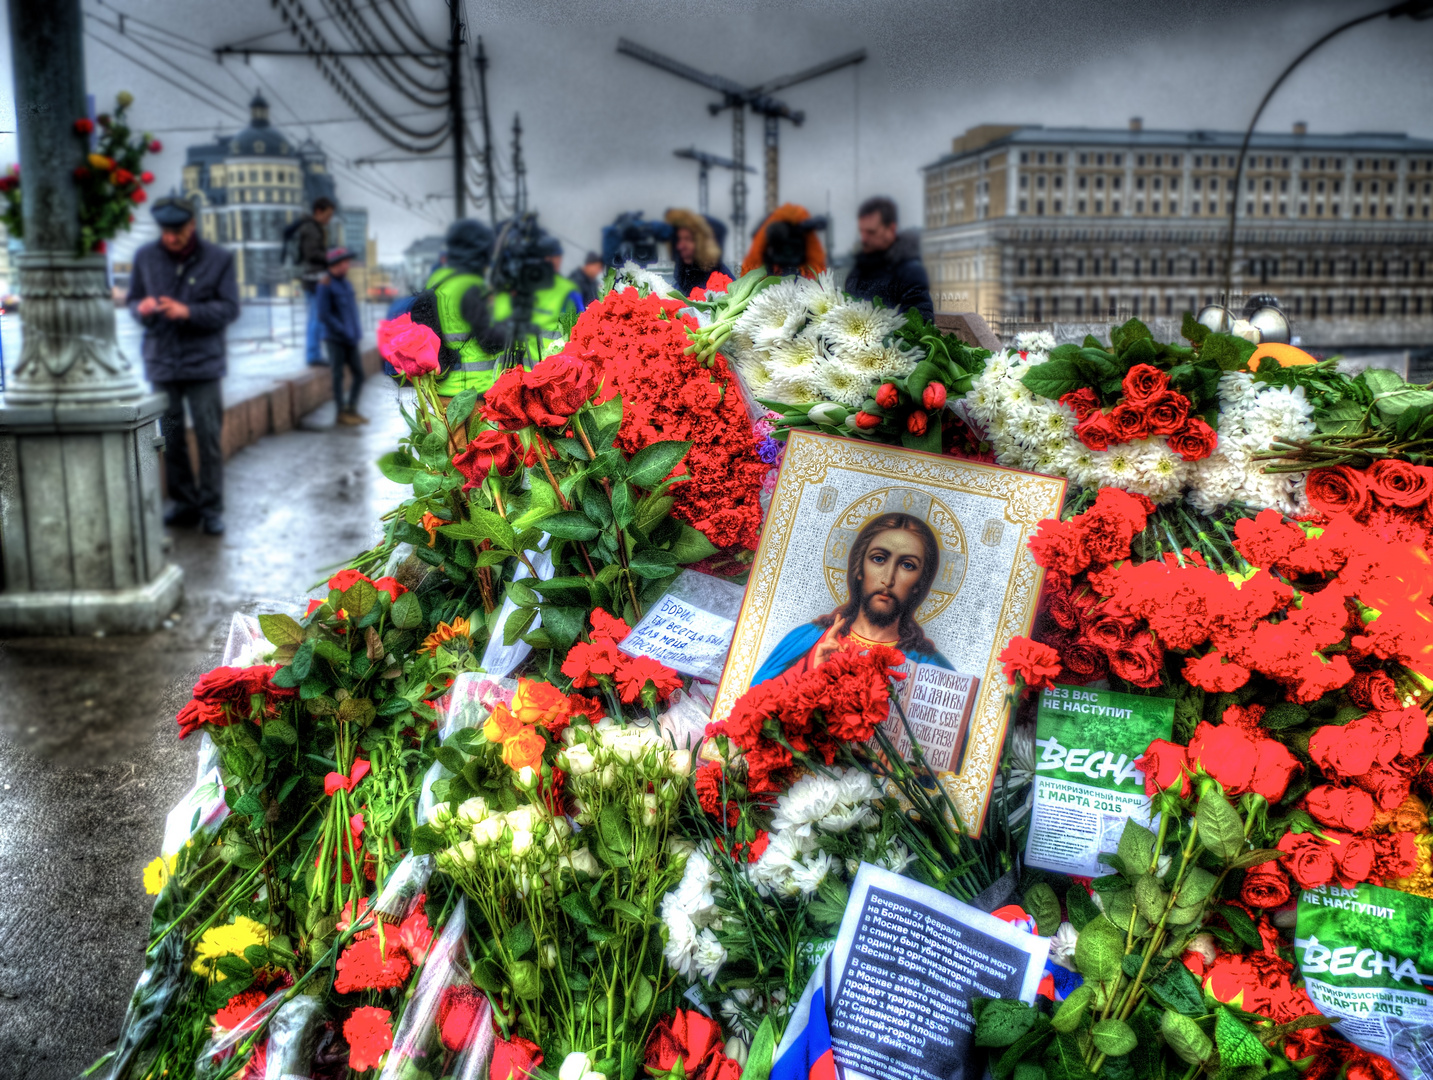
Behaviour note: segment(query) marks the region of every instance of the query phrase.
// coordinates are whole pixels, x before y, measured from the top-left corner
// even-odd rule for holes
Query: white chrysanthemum
[[[773,371],[777,370],[776,364],[788,367],[804,367],[812,365],[825,356],[821,340],[817,335],[804,331],[790,339],[774,343],[768,350],[768,363],[773,365]]]
[[[668,933],[664,949],[665,958],[670,966],[684,976],[691,976],[697,943],[697,928],[688,915],[673,904],[669,905],[664,899],[661,915]]]
[[[755,397],[774,397],[774,377],[769,367],[764,361],[756,359],[734,361],[734,369],[742,382]]]
[[[1096,453],[1077,440],[1073,440],[1060,450],[1057,456],[1057,474],[1067,476],[1073,484],[1083,487],[1094,486]]]
[[[1219,378],[1219,393],[1222,412],[1227,413],[1240,411],[1252,403],[1258,392],[1251,375],[1244,371],[1227,372]]]
[[[1015,346],[1017,351],[1048,353],[1056,347],[1056,341],[1053,335],[1047,331],[1031,331],[1017,335]]]
[[[630,287],[645,288],[647,292],[665,298],[672,289],[672,285],[662,276],[643,267],[632,261],[628,261],[619,269],[613,289],[620,292]]]
[[[801,891],[799,885],[793,882],[792,875],[796,868],[803,865],[804,857],[815,850],[815,841],[808,837],[802,837],[793,830],[771,834],[768,844],[756,863],[749,865],[747,869],[748,877],[761,893],[794,896]]]
[[[867,300],[852,300],[831,308],[816,324],[834,350],[871,348],[880,344],[903,325],[904,319],[898,311],[886,308],[878,308]]]
[[[900,841],[892,841],[885,851],[875,861],[877,865],[898,874],[903,873],[908,866],[915,861],[915,857]]]
[[[841,362],[827,359],[817,365],[817,384],[829,400],[853,407],[859,407],[872,391],[872,380]]]
[[[1178,498],[1183,488],[1187,473],[1187,466],[1180,457],[1171,451],[1163,439],[1149,439],[1132,444],[1136,449],[1136,465],[1139,485],[1130,489],[1143,494],[1156,503],[1164,503]]]
[[[712,982],[727,958],[727,952],[710,928],[702,930],[697,939],[693,954],[693,967],[706,981]]]
[[[1062,922],[1050,941],[1050,959],[1060,966],[1070,970],[1074,970],[1075,947],[1078,933],[1070,922]]]
[[[1244,467],[1228,455],[1231,448],[1223,446],[1225,440],[1221,438],[1221,447],[1214,454],[1192,465],[1190,473],[1190,489],[1186,497],[1191,506],[1203,514],[1211,514],[1231,500],[1239,490],[1244,478]]]
[[[830,777],[812,774],[797,780],[777,801],[771,824],[771,832],[777,834],[790,830],[802,837],[812,837],[815,824],[832,812],[840,800],[841,792],[839,784]]]
[[[819,371],[814,367],[810,370],[792,372],[780,378],[773,378],[761,396],[788,404],[813,405],[826,400],[826,395]]]
[[[1129,489],[1138,476],[1137,452],[1131,444],[1121,444],[1104,451],[1096,451],[1094,471],[1099,480],[1098,486],[1103,487],[1107,486]]]
[[[768,287],[756,294],[738,319],[736,327],[748,334],[757,349],[769,349],[774,343],[791,339],[805,326],[808,317],[805,303],[794,281],[787,280]]]
[[[819,318],[841,303],[843,299],[842,290],[835,284],[833,271],[825,270],[813,280],[805,278],[804,300],[812,318]]]
[[[791,873],[791,883],[801,894],[809,897],[814,895],[828,874],[833,871],[835,864],[833,857],[828,852],[820,851],[807,856],[804,862],[793,867]]]
[[[884,789],[882,783],[869,772],[858,768],[848,768],[838,776],[839,801],[844,803],[871,802],[884,798]]]
[[[834,354],[836,359],[866,376],[873,382],[903,376],[913,370],[921,355],[918,351],[906,353],[893,346],[879,346],[870,348],[853,350],[847,349]]]
[[[751,338],[738,324],[722,345],[720,351],[730,362],[741,363],[753,361],[760,359],[757,355]]]

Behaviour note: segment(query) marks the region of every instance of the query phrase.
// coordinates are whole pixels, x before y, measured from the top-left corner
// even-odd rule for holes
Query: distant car
[[[368,288],[368,299],[373,302],[385,302],[393,300],[397,295],[397,290],[391,285],[375,285]]]

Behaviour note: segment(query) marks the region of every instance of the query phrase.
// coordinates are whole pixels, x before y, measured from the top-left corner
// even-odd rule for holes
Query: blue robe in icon
[[[813,622],[799,625],[786,634],[754,675],[750,685],[754,686],[782,675],[809,654],[828,629]],[[955,669],[939,651],[934,653],[912,652],[906,654],[908,660],[914,664],[928,664],[951,670]]]

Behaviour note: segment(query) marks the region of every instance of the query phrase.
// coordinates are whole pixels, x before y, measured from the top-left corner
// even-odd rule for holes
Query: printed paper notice
[[[975,1023],[970,1006],[974,995],[1032,1001],[1048,954],[1048,940],[1028,934],[928,887],[865,864],[856,878],[833,956],[840,974],[829,1024],[835,1059],[847,1080],[978,1080],[971,1054]]]
[[[1144,793],[1144,775],[1133,764],[1153,740],[1172,737],[1173,700],[1056,684],[1041,694],[1037,715],[1037,751],[1033,814],[1029,830],[1025,861],[1031,866],[1077,876],[1096,877],[1110,872],[1098,856],[1115,851],[1127,820],[1150,827],[1150,801]]]

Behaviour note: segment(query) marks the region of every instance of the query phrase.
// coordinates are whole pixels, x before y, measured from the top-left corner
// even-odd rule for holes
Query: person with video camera
[[[914,229],[899,233],[896,204],[886,196],[868,198],[859,206],[858,215],[861,250],[844,286],[846,292],[858,298],[879,299],[889,307],[904,311],[914,307],[930,322],[933,318],[933,306],[927,273],[921,260],[919,232]]]
[[[543,359],[552,343],[562,341],[564,337],[564,320],[568,324],[585,309],[581,292],[571,279],[561,274],[563,251],[561,242],[549,234],[542,234],[538,241],[538,250],[551,267],[550,277],[533,292],[533,305],[526,345],[525,363],[529,367]]]
[[[758,228],[741,268],[743,275],[763,265],[768,274],[779,276],[799,275],[813,279],[826,269],[826,253],[817,231],[826,227],[826,218],[814,218],[807,209],[797,204],[787,203],[777,207]]]
[[[493,252],[494,234],[488,226],[474,219],[462,219],[451,224],[445,238],[445,263],[430,275],[423,290],[414,300],[409,313],[413,321],[426,325],[438,333],[442,343],[439,360],[443,376],[436,387],[440,396],[448,399],[469,388],[484,393],[495,381],[510,338],[511,325],[495,316],[495,295],[485,278]]]
[[[672,227],[671,248],[674,265],[673,282],[675,289],[688,296],[694,289],[706,287],[709,278],[717,272],[731,278],[732,274],[722,261],[722,250],[711,221],[704,216],[685,208],[673,208],[666,211],[665,220]]]

